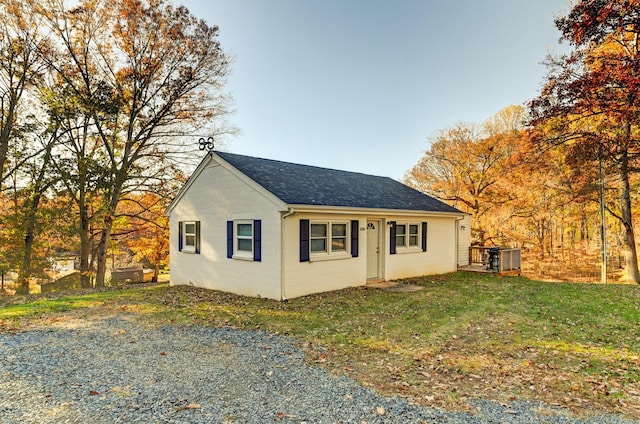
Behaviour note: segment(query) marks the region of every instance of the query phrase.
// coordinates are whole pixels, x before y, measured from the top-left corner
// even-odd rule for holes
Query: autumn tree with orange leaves
[[[406,183],[472,215],[472,240],[478,244],[528,248],[541,260],[547,258],[564,257],[564,244],[576,248],[588,240],[593,230],[589,216],[595,208],[594,183],[597,179],[597,173],[581,171],[574,158],[567,154],[567,148],[541,149],[531,137],[532,133],[525,127],[526,111],[522,106],[509,106],[481,124],[459,124],[439,132],[429,140],[429,147],[419,161],[405,176]]]
[[[513,106],[504,109],[482,125],[466,123],[459,123],[450,128],[440,131],[429,140],[430,146],[418,163],[405,176],[405,181],[412,186],[471,214],[474,220],[473,233],[475,240],[484,245],[497,236],[489,223],[492,214],[503,204],[509,201],[513,195],[505,186],[504,176],[512,165],[514,150],[518,144],[516,138],[524,120],[524,111],[522,107]]]
[[[101,191],[103,200],[100,230],[97,246],[96,286],[105,285],[107,254],[119,203],[127,192],[152,190],[169,180],[179,172],[179,161],[186,153],[183,135],[191,133],[226,114],[226,98],[221,91],[228,71],[228,60],[218,41],[218,28],[196,18],[185,7],[175,7],[165,0],[116,0],[80,1],[69,10],[61,0],[32,0],[35,8],[45,17],[57,43],[58,52],[49,62],[59,80],[74,96],[78,104],[91,119],[93,134],[103,152],[106,184]]]
[[[119,230],[122,235],[117,238],[125,243],[135,260],[154,270],[152,281],[158,281],[160,269],[169,264],[169,221],[164,212],[169,202],[169,198],[150,193],[133,193],[121,202],[118,212],[121,224]]]
[[[548,60],[549,74],[540,95],[530,103],[531,121],[538,131],[537,137],[540,143],[568,146],[571,155],[580,158],[581,162],[595,167],[598,161],[603,161],[606,170],[617,175],[619,207],[617,211],[609,209],[610,214],[618,218],[622,225],[622,239],[625,249],[626,277],[630,282],[640,283],[640,277],[632,215],[631,175],[638,170],[638,156],[640,149],[640,0],[619,0],[613,1],[583,0],[576,3],[567,15],[556,19],[556,26],[562,33],[562,37],[574,48],[570,54]]]
[[[46,66],[43,56],[49,53],[49,49],[46,32],[41,31],[41,17],[33,13],[32,9],[22,1],[12,0],[3,0],[0,10],[0,190],[5,179],[24,163],[26,155],[14,157],[13,163],[9,164],[12,150],[22,150],[23,146],[19,144],[25,131],[29,120],[30,108],[26,93],[40,81]]]

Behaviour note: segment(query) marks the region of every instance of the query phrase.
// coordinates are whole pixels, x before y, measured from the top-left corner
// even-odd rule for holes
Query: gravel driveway
[[[116,317],[82,321],[73,326],[68,325],[0,335],[0,423],[325,423],[626,423],[630,422],[614,416],[601,416],[582,421],[569,416],[566,411],[535,403],[526,402],[503,405],[486,401],[476,402],[474,414],[452,412],[420,407],[398,398],[387,398],[348,379],[336,377],[303,361],[304,354],[293,340],[259,331],[188,327],[147,328],[132,319],[120,315]]]

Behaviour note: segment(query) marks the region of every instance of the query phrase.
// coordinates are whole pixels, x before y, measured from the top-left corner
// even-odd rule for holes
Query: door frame
[[[366,228],[367,239],[366,250],[366,281],[369,282],[384,281],[383,273],[384,245],[383,232],[384,220],[380,218],[367,218],[366,223],[367,223]],[[369,277],[369,228],[370,223],[377,225],[377,250],[376,254],[377,260],[377,268],[375,277]]]

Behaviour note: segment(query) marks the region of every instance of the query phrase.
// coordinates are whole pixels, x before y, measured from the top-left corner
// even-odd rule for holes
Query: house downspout
[[[460,234],[459,233],[460,229],[459,222],[465,219],[464,215],[456,219],[455,224],[456,228],[455,229],[455,237],[456,241],[455,248],[455,265],[456,271],[459,267],[459,255],[460,251],[459,238]]]
[[[286,265],[285,251],[285,243],[286,239],[285,234],[285,219],[290,216],[294,215],[298,213],[291,208],[288,208],[288,212],[282,216],[281,226],[281,265],[280,269],[281,275],[281,301],[285,302],[288,300],[285,296],[285,269]]]

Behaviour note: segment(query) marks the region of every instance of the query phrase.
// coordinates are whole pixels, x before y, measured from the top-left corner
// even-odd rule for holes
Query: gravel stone
[[[319,368],[304,363],[304,353],[292,339],[259,331],[194,327],[146,327],[123,316],[104,319],[90,319],[69,329],[59,326],[13,334],[0,334],[0,423],[17,423],[313,423],[537,423],[560,424],[595,423],[625,424],[632,422],[613,415],[601,415],[583,419],[574,418],[565,410],[534,402],[513,402],[506,406],[487,400],[474,401],[474,413],[446,411],[414,405],[403,399],[383,396],[344,377],[336,377]]]

